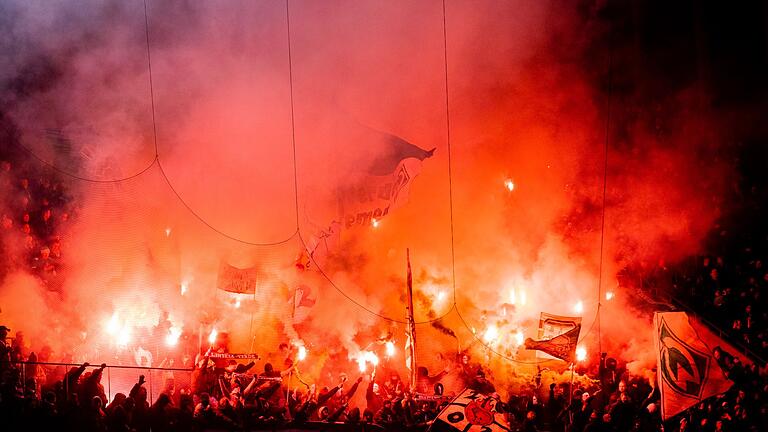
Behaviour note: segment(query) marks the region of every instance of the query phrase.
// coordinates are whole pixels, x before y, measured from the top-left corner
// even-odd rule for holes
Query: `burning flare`
[[[385,345],[385,348],[387,357],[392,357],[395,353],[395,346],[393,342],[391,341],[387,341]]]
[[[576,359],[577,361],[582,362],[586,360],[587,356],[587,352],[585,348],[583,347],[577,347],[576,352]]]

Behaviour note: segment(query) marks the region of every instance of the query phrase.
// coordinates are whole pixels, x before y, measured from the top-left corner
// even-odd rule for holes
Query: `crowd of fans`
[[[722,257],[700,257],[695,268],[687,268],[678,274],[677,293],[682,303],[696,311],[706,319],[714,324],[730,337],[732,341],[747,348],[762,358],[768,357],[768,333],[765,328],[768,323],[768,310],[762,294],[768,287],[768,270],[765,266],[767,256],[760,256],[747,249],[744,253],[729,260]]]
[[[49,290],[59,291],[63,282],[62,267],[62,234],[70,220],[71,206],[64,184],[53,171],[39,166],[17,162],[18,158],[9,152],[1,152],[0,157],[0,194],[4,195],[0,208],[0,262],[0,279],[11,269],[25,268],[27,272],[36,276]]]
[[[306,383],[298,367],[301,363],[286,358],[282,372],[268,362],[257,368],[254,361],[246,364],[233,359],[219,358],[209,350],[187,364],[181,359],[178,369],[161,371],[163,384],[155,401],[149,400],[145,377],[141,374],[128,393],[116,393],[108,400],[102,380],[106,366],[45,364],[33,353],[26,353],[23,340],[7,338],[9,329],[0,325],[0,429],[6,430],[155,431],[311,429],[316,430],[427,430],[439,413],[456,395],[455,391],[444,391],[441,379],[455,373],[462,385],[497,398],[496,410],[514,431],[558,431],[581,432],[608,431],[768,431],[768,381],[755,365],[743,365],[724,356],[719,362],[735,385],[725,394],[708,399],[666,422],[661,420],[659,393],[646,377],[629,374],[604,353],[591,379],[579,381],[572,388],[569,381],[546,383],[538,376],[532,383],[504,392],[488,380],[484,368],[471,362],[468,355],[462,355],[454,365],[433,376],[423,366],[418,369],[415,388],[403,382],[397,372],[385,368],[350,379],[343,373],[332,383]],[[290,389],[285,383],[297,381],[303,384]]]

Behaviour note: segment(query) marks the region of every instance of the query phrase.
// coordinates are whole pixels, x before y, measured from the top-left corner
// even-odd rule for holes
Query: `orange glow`
[[[511,192],[512,190],[513,192],[515,188],[515,184],[512,179],[509,179],[505,180],[504,184],[507,190]]]

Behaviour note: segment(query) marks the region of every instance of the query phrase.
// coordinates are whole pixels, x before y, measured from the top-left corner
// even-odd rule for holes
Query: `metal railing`
[[[163,381],[164,377],[156,377],[154,373],[161,372],[178,372],[191,374],[196,368],[153,367],[124,365],[111,365],[103,363],[95,364],[88,364],[85,368],[101,369],[104,364],[103,370],[107,373],[102,375],[101,381],[107,395],[108,401],[112,401],[113,397],[112,386],[112,370],[127,371],[133,370],[138,371],[144,371],[147,373],[135,375],[135,379],[131,380],[129,376],[123,376],[120,380],[124,382],[130,382],[129,389],[138,381],[139,375],[144,375],[148,389],[148,399],[150,402],[154,400],[155,380]],[[21,380],[25,387],[28,377],[26,375],[28,366],[38,366],[76,368],[82,367],[85,363],[54,362],[26,361],[11,361],[10,363],[19,367]],[[70,369],[66,369],[63,373],[56,377],[56,381],[62,381],[66,397],[70,398],[67,375]],[[106,385],[102,382],[106,376]]]

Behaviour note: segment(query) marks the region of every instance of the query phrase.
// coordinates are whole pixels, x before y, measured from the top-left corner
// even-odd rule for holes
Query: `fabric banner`
[[[219,268],[217,283],[218,288],[229,292],[243,294],[254,294],[256,290],[256,286],[258,282],[258,269],[254,267],[243,269],[238,268],[222,262]]]
[[[575,353],[581,328],[580,324],[567,332],[554,337],[550,339],[540,340],[534,340],[530,338],[525,340],[525,348],[529,350],[538,350],[557,358],[569,362],[575,361]]]
[[[374,219],[379,220],[408,202],[409,190],[414,178],[421,172],[422,160],[415,158],[407,158],[400,161],[391,174],[381,175],[367,175],[354,185],[347,186],[339,189],[339,198],[342,215],[341,219],[343,228],[348,229],[361,226],[370,226]]]
[[[484,395],[471,389],[465,389],[441,411],[429,430],[436,432],[452,432],[456,431],[469,432],[478,432],[511,431],[502,414],[496,411],[496,405],[500,402],[489,395]]]
[[[563,316],[552,314],[545,312],[541,312],[540,317],[538,333],[538,341],[550,340],[560,335],[563,335],[581,325],[582,317]],[[560,359],[557,357],[549,354],[544,351],[537,351],[537,358],[546,359]]]
[[[745,365],[748,361],[737,350],[717,336],[705,326],[683,312],[656,312],[654,316],[654,343],[657,360],[657,375],[662,404],[662,416],[665,420],[698,403],[704,399],[727,391],[733,383],[727,377],[720,364],[737,357]]]
[[[209,358],[214,359],[246,359],[259,360],[260,356],[254,353],[210,353]]]

